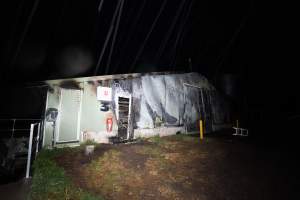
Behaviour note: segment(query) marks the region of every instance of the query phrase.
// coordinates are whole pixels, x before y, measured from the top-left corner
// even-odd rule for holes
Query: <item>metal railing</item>
[[[32,149],[33,135],[35,126],[38,126],[36,141],[36,147],[35,158],[38,152],[39,140],[40,131],[40,127],[41,123],[33,123],[35,124],[31,124],[30,129],[29,143],[28,148],[27,160],[26,171],[26,178],[29,178],[30,172],[31,161]]]
[[[0,124],[6,121],[12,123],[8,125],[8,128],[0,128],[0,135],[2,131],[3,132],[10,133],[10,137],[9,135],[8,138],[14,138],[17,132],[21,132],[25,133],[25,136],[27,131],[29,132],[28,149],[27,155],[26,172],[26,178],[29,178],[30,173],[30,169],[32,157],[32,148],[34,144],[35,146],[35,158],[39,150],[40,134],[42,132],[41,130],[43,126],[43,121],[40,119],[34,119],[30,118],[22,119],[12,118],[14,119],[0,119]],[[17,126],[17,122],[20,121],[26,122],[25,125],[26,127],[16,128]],[[34,133],[36,126],[37,128],[37,133],[35,137],[34,138]],[[30,124],[30,128],[25,128],[29,127]],[[35,143],[35,144],[32,143],[36,142]],[[23,135],[24,138],[24,134]]]
[[[31,129],[29,128],[16,128],[16,123],[19,121],[26,121],[30,122],[41,121],[41,119],[26,118],[20,119],[14,118],[10,118],[12,119],[0,119],[0,123],[3,122],[7,121],[8,122],[12,122],[12,124],[6,129],[2,129],[1,125],[0,128],[0,133],[3,132],[11,132],[11,138],[13,138],[15,134],[15,132],[22,131],[28,131]],[[30,124],[29,122],[28,124]]]

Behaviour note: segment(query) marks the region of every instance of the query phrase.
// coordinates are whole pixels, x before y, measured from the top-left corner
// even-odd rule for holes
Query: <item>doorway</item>
[[[185,104],[184,109],[185,127],[187,132],[193,133],[199,131],[199,121],[201,118],[204,122],[204,128],[205,132],[211,132],[212,130],[212,117],[210,94],[208,90],[195,86],[189,84],[185,84],[185,90],[184,88],[185,95],[184,100]]]
[[[118,128],[118,138],[121,140],[125,140],[129,139],[130,133],[130,127],[131,107],[131,97],[126,97],[118,96],[117,109]]]

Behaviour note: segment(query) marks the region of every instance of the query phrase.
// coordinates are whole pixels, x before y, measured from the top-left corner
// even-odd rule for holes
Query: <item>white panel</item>
[[[79,134],[78,136],[79,127],[78,125],[80,120],[79,115],[80,108],[81,102],[81,90],[72,90],[62,89],[61,94],[61,104],[59,112],[59,129],[57,139],[58,142],[63,142],[70,141],[79,140]]]

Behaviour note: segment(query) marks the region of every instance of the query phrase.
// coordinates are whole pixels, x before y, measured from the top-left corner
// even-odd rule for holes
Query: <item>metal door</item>
[[[81,106],[82,92],[81,90],[67,89],[61,89],[61,96],[60,103],[59,116],[58,114],[59,120],[58,133],[56,138],[58,143],[61,142],[75,142],[79,141],[80,116]]]

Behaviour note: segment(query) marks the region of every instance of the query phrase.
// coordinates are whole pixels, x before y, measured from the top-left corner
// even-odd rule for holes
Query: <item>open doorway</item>
[[[118,128],[118,138],[121,140],[125,140],[129,139],[130,131],[131,105],[131,97],[126,97],[118,96],[117,109]]]

